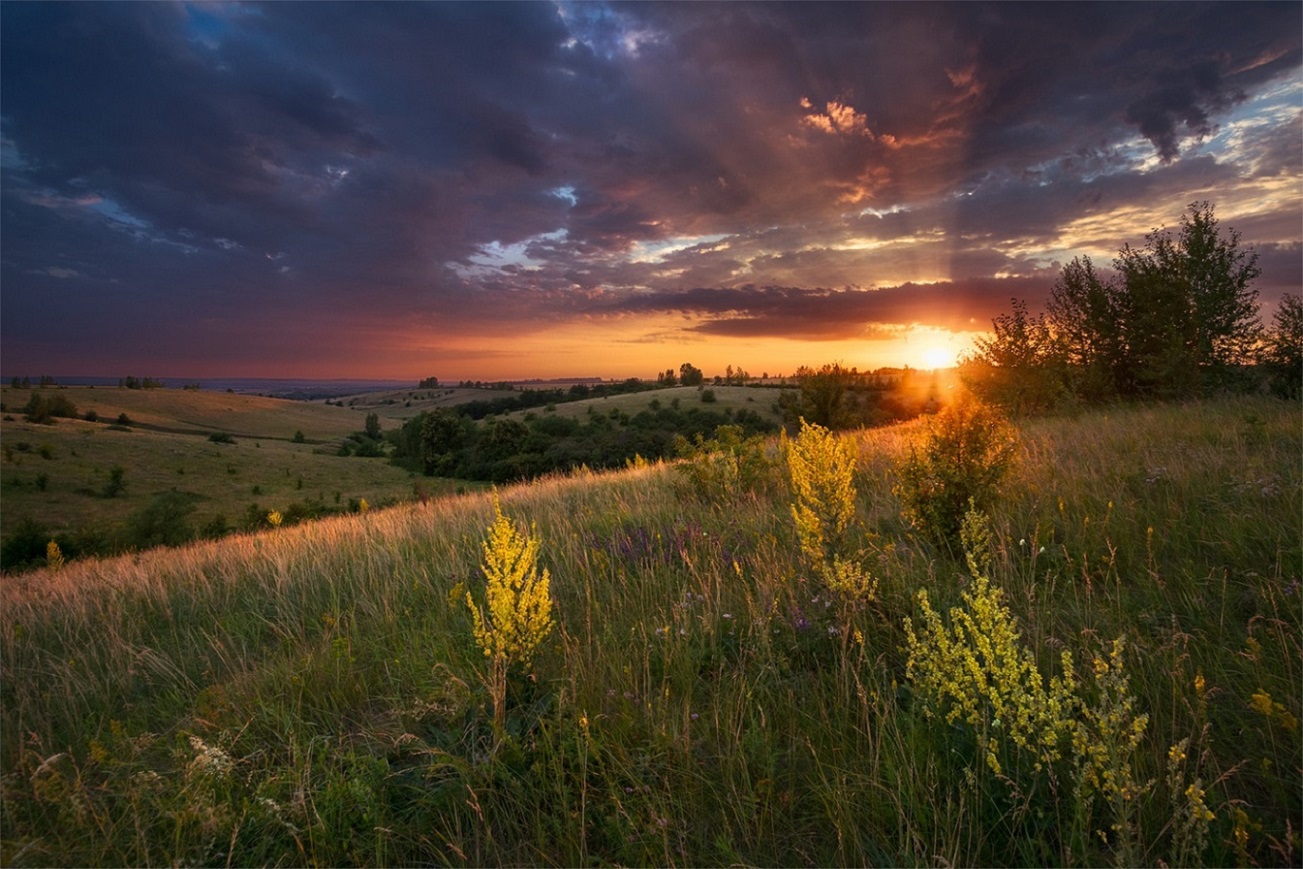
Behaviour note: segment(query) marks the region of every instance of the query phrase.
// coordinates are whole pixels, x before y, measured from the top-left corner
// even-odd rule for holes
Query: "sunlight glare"
[[[935,345],[930,347],[923,352],[923,368],[932,370],[950,368],[956,364],[956,354],[954,350],[943,346]]]

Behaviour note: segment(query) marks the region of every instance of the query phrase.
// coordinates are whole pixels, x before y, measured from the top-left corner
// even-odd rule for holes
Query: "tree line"
[[[1077,257],[1064,267],[1052,288],[1044,314],[1031,315],[1024,301],[1014,299],[1011,311],[994,318],[992,337],[977,341],[976,351],[960,365],[966,384],[982,397],[1023,413],[1043,410],[1069,399],[1092,404],[1110,400],[1183,398],[1219,392],[1254,391],[1266,388],[1279,395],[1298,397],[1303,373],[1303,312],[1298,295],[1286,295],[1270,327],[1264,328],[1258,317],[1258,294],[1252,283],[1260,274],[1257,252],[1242,246],[1239,232],[1220,226],[1211,203],[1191,203],[1175,231],[1159,228],[1147,234],[1143,247],[1122,246],[1108,275],[1099,272],[1089,257]]]

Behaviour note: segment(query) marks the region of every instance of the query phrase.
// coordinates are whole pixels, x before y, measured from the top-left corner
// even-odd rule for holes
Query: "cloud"
[[[1105,258],[1198,199],[1214,200],[1225,220],[1262,248],[1272,293],[1296,277],[1287,257],[1299,234],[1301,7],[1297,4],[561,4],[6,4],[0,39],[0,199],[5,217],[3,324],[5,355],[53,323],[41,308],[60,268],[79,274],[61,282],[63,331],[82,336],[129,317],[185,338],[179,348],[232,340],[222,310],[298,329],[304,308],[322,313],[315,326],[398,359],[374,322],[484,338],[486,354],[509,328],[520,334],[673,311],[690,318],[677,336],[839,338],[876,325],[927,322],[958,329],[1008,303],[1004,292],[1044,293],[1058,264],[1084,251]],[[250,353],[281,353],[285,344],[250,333]],[[302,352],[332,358],[305,340]]]

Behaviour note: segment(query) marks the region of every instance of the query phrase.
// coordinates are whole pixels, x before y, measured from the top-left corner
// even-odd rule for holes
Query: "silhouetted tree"
[[[855,405],[849,391],[855,379],[855,374],[838,363],[824,364],[817,370],[803,366],[794,373],[800,388],[795,397],[785,396],[779,400],[786,422],[796,426],[800,419],[832,430],[848,428],[858,421]]]
[[[1128,381],[1123,383],[1141,394],[1184,395],[1223,382],[1231,366],[1248,361],[1261,330],[1257,317],[1257,294],[1250,284],[1259,274],[1256,251],[1239,249],[1240,234],[1231,228],[1223,237],[1210,203],[1191,203],[1177,236],[1158,228],[1147,235],[1145,247],[1138,250],[1125,245],[1114,263],[1122,282],[1119,310],[1125,340]]]
[[[1297,294],[1285,294],[1265,336],[1259,359],[1269,373],[1271,389],[1275,394],[1289,398],[1299,398],[1303,393],[1303,302]]]

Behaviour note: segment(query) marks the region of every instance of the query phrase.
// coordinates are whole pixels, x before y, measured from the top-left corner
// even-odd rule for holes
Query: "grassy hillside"
[[[527,413],[549,413],[581,420],[592,414],[622,413],[632,416],[651,407],[653,401],[667,407],[678,401],[680,407],[700,406],[720,412],[750,410],[775,423],[782,423],[783,417],[774,407],[783,391],[779,389],[734,386],[690,386],[665,388],[649,391],[559,403],[552,409],[539,409],[509,414],[508,418],[521,418]]]
[[[332,399],[336,406],[341,406],[351,411],[374,412],[383,419],[402,420],[409,419],[425,412],[471,402],[513,397],[520,394],[516,391],[479,388],[450,387],[431,389],[418,388],[369,392]]]
[[[500,491],[502,511],[539,538],[559,626],[510,690],[504,730],[497,731],[464,592],[482,597],[481,544],[494,512],[489,495],[461,495],[209,543],[9,577],[0,586],[0,785],[0,861],[7,865],[591,864],[721,865],[1298,864],[1303,687],[1301,439],[1298,404],[1241,400],[1033,421],[1022,426],[1019,462],[990,513],[992,579],[1040,673],[1062,675],[1061,653],[1072,654],[1083,705],[1080,743],[1044,767],[1010,748],[998,775],[978,748],[978,737],[1018,739],[1014,712],[975,728],[929,711],[906,649],[905,618],[924,624],[919,591],[943,614],[977,587],[958,559],[910,531],[892,488],[920,424],[854,434],[857,537],[877,593],[858,603],[828,600],[799,553],[786,483],[776,470],[696,498],[670,465],[548,480]],[[1109,658],[1116,637],[1126,638],[1122,657]],[[1093,790],[1079,781],[1103,770]]]
[[[5,386],[0,392],[7,413],[21,419],[21,409],[33,395],[57,395],[69,398],[81,415],[93,410],[102,422],[110,423],[124,412],[137,427],[196,433],[224,432],[252,438],[290,440],[300,430],[309,441],[334,440],[361,429],[365,418],[361,411],[314,402],[302,402],[233,393],[178,389],[134,389],[83,387],[57,387],[42,389],[17,389]],[[378,414],[382,421],[400,419],[384,412],[381,408],[367,408]]]
[[[339,440],[363,427],[365,414],[344,408],[236,394],[171,389],[139,390],[74,387],[42,390],[3,389],[0,394],[6,409],[0,428],[0,485],[5,506],[0,515],[0,534],[6,537],[24,520],[38,521],[51,535],[100,529],[104,534],[162,494],[175,491],[186,496],[195,509],[189,521],[199,529],[221,516],[236,527],[251,504],[282,511],[291,503],[315,500],[332,508],[365,499],[374,504],[413,497],[413,477],[379,459],[352,459],[335,456]],[[94,410],[99,421],[57,418],[51,425],[26,422],[21,411],[33,394],[67,396],[81,416]],[[114,497],[103,497],[113,468],[123,468],[122,491]],[[232,435],[233,443],[215,443],[208,437],[216,432]],[[128,427],[113,425],[122,413],[132,422]],[[429,492],[438,491],[439,483],[421,481]],[[305,440],[294,442],[299,431]]]

